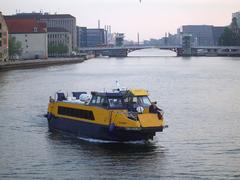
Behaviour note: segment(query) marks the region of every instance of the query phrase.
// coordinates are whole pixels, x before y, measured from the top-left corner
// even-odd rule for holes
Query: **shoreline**
[[[20,69],[29,69],[43,67],[51,66],[56,65],[60,65],[77,63],[81,63],[89,59],[91,59],[95,57],[93,56],[87,56],[85,57],[77,57],[61,58],[63,57],[55,58],[42,59],[26,60],[20,60],[4,62],[0,62],[0,72],[3,71],[13,70]]]

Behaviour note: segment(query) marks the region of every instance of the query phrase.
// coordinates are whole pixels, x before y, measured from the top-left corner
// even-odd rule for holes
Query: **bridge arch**
[[[158,57],[169,56],[177,56],[177,52],[173,49],[164,49],[152,47],[153,48],[145,48],[141,49],[133,50],[128,51],[128,56],[132,57],[136,56],[151,57],[156,57],[160,56]]]

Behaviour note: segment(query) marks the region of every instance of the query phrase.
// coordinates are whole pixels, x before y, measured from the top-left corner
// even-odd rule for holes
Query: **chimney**
[[[100,20],[98,20],[98,28],[99,30],[101,26],[100,25]]]

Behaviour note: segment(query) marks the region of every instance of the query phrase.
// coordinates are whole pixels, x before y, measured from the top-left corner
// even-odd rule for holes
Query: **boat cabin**
[[[89,104],[91,106],[97,106],[109,109],[125,109],[129,111],[136,111],[137,107],[143,107],[144,109],[149,107],[151,104],[151,102],[149,98],[148,97],[148,93],[144,90],[126,90],[128,91],[108,92],[103,92],[105,93],[99,92],[91,92],[92,96],[91,100]]]

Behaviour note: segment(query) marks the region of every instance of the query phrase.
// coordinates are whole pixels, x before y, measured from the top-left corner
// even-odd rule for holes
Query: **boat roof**
[[[141,89],[130,89],[129,91],[135,96],[148,96],[149,94],[147,90]]]
[[[92,95],[102,96],[111,97],[123,97],[123,93],[121,92],[91,92]]]
[[[109,97],[121,97],[126,96],[130,94],[134,96],[148,96],[149,94],[147,90],[141,89],[131,89],[129,90],[124,91],[110,92],[91,92],[92,95],[104,96]]]

